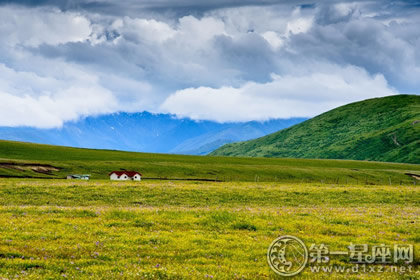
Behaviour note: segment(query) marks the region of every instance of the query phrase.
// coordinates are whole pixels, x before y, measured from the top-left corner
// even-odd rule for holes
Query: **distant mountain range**
[[[101,149],[108,149],[128,151],[204,155],[227,143],[257,138],[304,121],[304,118],[276,119],[263,122],[221,123],[209,121],[196,121],[185,118],[179,119],[167,114],[153,114],[146,112],[140,113],[118,113],[94,117],[88,117],[75,122],[68,122],[58,129],[40,129],[28,127],[0,127],[0,139],[77,147]]]
[[[347,159],[415,163],[420,164],[420,95],[398,95],[388,97],[371,99],[346,105],[330,111],[291,127],[257,139],[244,142],[228,144],[211,153],[212,155],[261,157],[319,158],[324,159]]]

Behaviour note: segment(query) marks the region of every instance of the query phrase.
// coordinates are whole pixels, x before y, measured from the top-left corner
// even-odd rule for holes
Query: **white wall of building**
[[[120,180],[117,174],[113,173],[110,175],[110,180]]]
[[[110,180],[132,180],[130,179],[137,181],[141,181],[141,176],[138,174],[137,174],[132,178],[129,177],[125,174],[123,174],[123,175],[119,177],[117,174],[113,173],[110,176]]]

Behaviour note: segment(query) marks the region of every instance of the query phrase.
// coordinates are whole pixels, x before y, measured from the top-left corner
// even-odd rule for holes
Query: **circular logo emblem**
[[[303,242],[299,238],[292,236],[287,235],[278,238],[274,240],[271,244],[268,249],[267,255],[267,259],[270,266],[274,272],[282,276],[292,276],[297,274],[303,270],[308,260],[308,252],[307,248]]]

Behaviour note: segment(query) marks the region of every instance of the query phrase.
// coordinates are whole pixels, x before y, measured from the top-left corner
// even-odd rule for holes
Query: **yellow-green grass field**
[[[375,245],[411,244],[415,245],[415,258],[411,269],[419,271],[420,241],[419,215],[420,211],[420,191],[415,184],[391,185],[325,184],[319,183],[154,181],[131,182],[111,182],[106,180],[76,181],[37,179],[0,179],[0,279],[225,279],[280,279],[268,266],[266,258],[267,248],[276,237],[287,234],[300,237],[308,247],[312,243],[329,245],[331,250],[346,250],[350,243]],[[420,279],[420,274],[415,272],[407,273],[386,272],[382,273],[312,273],[308,267],[293,279]],[[351,267],[347,257],[339,256],[331,258],[331,264]]]
[[[0,140],[0,177],[38,178],[63,179],[69,174],[90,174],[92,179],[109,179],[108,175],[110,171],[123,169],[140,171],[145,179],[175,179],[231,181],[307,183],[311,182],[318,183],[385,185],[414,184],[416,180],[406,174],[420,174],[420,164],[413,164],[344,160],[273,158],[247,158],[179,155],[142,153],[102,150],[85,149]]]

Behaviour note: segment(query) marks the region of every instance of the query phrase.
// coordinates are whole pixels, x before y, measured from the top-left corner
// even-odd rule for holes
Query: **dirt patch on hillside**
[[[420,180],[420,174],[406,173],[404,174],[407,175],[417,180]]]
[[[0,168],[11,169],[20,171],[24,172],[25,171],[35,171],[33,172],[44,174],[51,175],[53,171],[59,171],[60,169],[61,168],[57,167],[47,164],[29,163],[4,162],[0,162]]]

